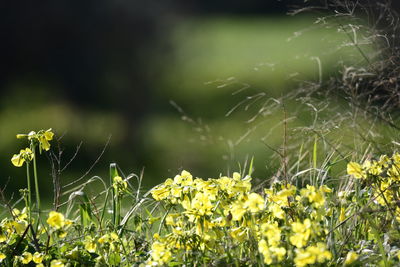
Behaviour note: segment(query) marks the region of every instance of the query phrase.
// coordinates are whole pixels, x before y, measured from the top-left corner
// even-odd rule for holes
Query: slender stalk
[[[102,223],[105,216],[105,215],[107,208],[107,204],[110,192],[111,188],[109,188],[106,193],[106,197],[105,198],[103,207],[101,216],[99,222],[100,230],[102,227]]]
[[[121,199],[119,195],[118,189],[115,190],[116,204],[116,209],[115,226],[119,226],[120,222],[120,221],[121,215],[120,217],[121,211]]]
[[[110,166],[110,181],[111,191],[112,209],[112,221],[115,227],[116,217],[116,204],[115,193],[115,189],[113,186],[113,180],[115,173],[116,168],[116,164],[115,163],[111,163]]]
[[[36,204],[38,212],[38,222],[37,226],[39,226],[40,216],[40,198],[38,180],[37,170],[36,159],[36,145],[31,143],[31,149],[33,153],[34,157],[33,158],[33,164],[34,178],[35,186]]]
[[[26,169],[27,183],[28,193],[26,207],[28,210],[28,222],[31,223],[32,223],[31,218],[31,193],[30,176],[30,172],[29,163],[27,160],[26,165]]]

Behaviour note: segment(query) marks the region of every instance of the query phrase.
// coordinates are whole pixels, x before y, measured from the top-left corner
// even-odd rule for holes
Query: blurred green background
[[[87,179],[95,175],[107,178],[109,162],[116,162],[125,173],[139,173],[144,170],[144,187],[148,188],[185,169],[200,177],[214,177],[237,170],[245,161],[254,156],[257,177],[268,178],[280,163],[270,161],[271,152],[262,142],[277,148],[283,143],[281,123],[284,113],[274,113],[263,119],[248,122],[257,112],[260,106],[255,105],[234,107],[248,96],[277,97],[287,93],[300,82],[309,80],[314,81],[327,77],[341,66],[362,61],[362,57],[351,47],[344,46],[349,37],[335,29],[315,27],[316,16],[286,16],[287,8],[283,2],[255,1],[247,4],[238,2],[216,4],[210,1],[190,1],[184,4],[172,1],[162,3],[130,1],[107,2],[103,1],[65,1],[54,3],[47,1],[34,6],[9,3],[2,11],[2,58],[0,113],[0,146],[1,186],[7,184],[7,194],[17,193],[17,188],[25,187],[25,169],[11,166],[10,158],[27,144],[22,140],[16,140],[15,134],[52,127],[60,141],[52,143],[54,150],[62,149],[62,165],[66,164],[74,154],[77,146],[82,142],[79,152],[74,160],[62,174],[60,182],[64,185],[80,177],[86,172],[101,153],[110,135],[110,141],[99,161],[89,173]],[[47,197],[53,197],[49,159],[43,156],[39,163],[41,187]],[[311,114],[301,113],[289,126],[307,125],[312,119]],[[289,104],[287,108],[289,113],[297,108]]]

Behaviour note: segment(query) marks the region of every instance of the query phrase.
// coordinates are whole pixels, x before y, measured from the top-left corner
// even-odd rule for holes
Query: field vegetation
[[[224,162],[219,174],[211,178],[183,169],[174,175],[166,175],[162,182],[149,189],[143,186],[146,172],[127,174],[114,162],[110,163],[107,177],[94,176],[87,179],[85,175],[67,184],[62,184],[62,174],[74,159],[63,162],[57,129],[44,129],[15,135],[23,148],[10,157],[12,165],[25,175],[26,181],[19,198],[9,199],[1,188],[2,209],[0,227],[0,266],[276,266],[400,266],[400,215],[399,90],[399,61],[397,15],[386,1],[378,1],[374,9],[359,2],[341,1],[323,1],[324,5],[306,7],[292,12],[297,14],[308,11],[320,12],[312,27],[323,31],[340,33],[338,50],[346,49],[341,55],[348,60],[335,62],[335,70],[325,74],[320,57],[309,57],[316,68],[316,78],[288,74],[295,89],[275,94],[256,89],[243,82],[246,76],[213,81],[206,85],[235,89],[233,96],[240,95],[240,100],[232,108],[228,108],[227,115],[245,122],[247,130],[235,143],[227,141],[228,159],[233,160],[239,143],[254,140],[254,152],[263,149],[264,154],[245,151],[249,156],[234,165]],[[208,127],[188,115],[175,101],[173,106],[181,113],[183,121],[195,129],[195,137],[212,145],[219,140],[211,135]],[[40,183],[50,183],[41,178],[39,170],[45,169],[42,158],[47,158],[50,163],[52,198],[51,204],[43,205],[43,196],[50,193],[41,191]],[[262,154],[265,158],[268,175],[263,175],[255,163]],[[238,73],[245,73],[242,69],[229,68],[230,63],[216,60],[213,65]],[[202,59],[201,55],[193,58],[185,71]],[[214,38],[230,39],[217,30]],[[189,58],[183,48],[181,60]],[[201,44],[201,38],[190,45]],[[251,35],[245,24],[243,31]],[[216,57],[221,51],[211,51]],[[167,123],[167,131],[171,131],[171,125]]]

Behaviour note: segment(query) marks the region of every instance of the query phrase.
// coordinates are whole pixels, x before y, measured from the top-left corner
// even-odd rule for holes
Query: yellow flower
[[[320,187],[320,189],[318,190],[313,186],[307,185],[307,187],[302,189],[301,190],[300,192],[303,197],[308,197],[309,202],[313,203],[313,204],[317,209],[325,204],[324,192],[329,192],[329,188],[325,187]]]
[[[53,133],[51,128],[47,130],[43,133],[43,137],[44,136],[46,140],[51,141],[53,139],[54,133]]]
[[[32,261],[32,254],[29,252],[24,252],[21,256],[21,261],[23,264],[27,264]]]
[[[251,178],[247,176],[246,175],[245,179],[239,181],[233,180],[234,182],[234,184],[229,188],[228,189],[229,196],[231,197],[235,195],[239,195],[241,194],[248,193],[251,189],[251,181],[250,183]]]
[[[269,250],[268,246],[265,240],[263,238],[258,244],[258,248],[260,253],[263,254],[264,259],[264,263],[268,265],[272,264],[272,259],[271,254]]]
[[[273,257],[274,258],[279,262],[283,260],[285,255],[286,255],[286,249],[282,247],[276,247],[274,246],[268,247],[267,242],[263,239],[261,240],[260,240],[258,244],[258,248],[259,252],[263,254],[264,259],[264,263],[268,265],[271,265],[273,261]]]
[[[91,253],[95,253],[96,251],[97,246],[95,242],[93,241],[85,241],[85,249]]]
[[[261,225],[261,233],[265,236],[266,236],[268,240],[268,244],[271,246],[278,246],[279,243],[281,238],[281,231],[279,227],[277,222],[273,222],[275,223],[265,223]]]
[[[230,188],[233,181],[232,179],[225,176],[223,177],[222,177],[216,180],[216,181],[220,188],[220,190],[226,191],[227,190]]]
[[[175,185],[171,187],[171,191],[170,192],[172,196],[176,198],[180,198],[182,194],[182,187],[180,186],[175,186]]]
[[[357,253],[353,251],[349,251],[346,256],[345,262],[344,263],[345,265],[349,265],[356,261],[358,258],[359,257]]]
[[[28,148],[24,149],[22,149],[19,154],[14,154],[11,160],[12,164],[17,167],[21,167],[25,161],[29,161],[28,162],[32,160],[34,156],[33,152]]]
[[[0,243],[5,242],[7,239],[6,235],[4,233],[0,232]]]
[[[151,190],[152,197],[156,200],[159,201],[166,199],[170,194],[170,192],[169,188],[165,188],[167,187],[163,184],[159,184],[161,185],[158,185]]]
[[[251,193],[248,197],[247,201],[245,203],[245,207],[251,211],[249,212],[255,213],[263,209],[264,207],[264,200],[259,194],[255,193]]]
[[[238,241],[238,242],[242,242],[246,239],[247,235],[247,230],[241,227],[235,227],[237,228],[232,228],[230,233],[231,237]]]
[[[0,264],[6,257],[6,255],[5,254],[0,252]]]
[[[50,142],[53,138],[54,134],[51,129],[49,129],[44,132],[43,131],[39,131],[37,135],[37,138],[39,142],[39,149],[42,150],[48,151],[50,149],[50,145],[49,140]]]
[[[193,181],[193,179],[192,175],[188,172],[184,170],[181,173],[181,175],[176,175],[174,178],[174,184],[180,185],[183,186],[188,186],[192,185]]]
[[[392,165],[388,170],[387,172],[388,176],[389,176],[397,180],[399,180],[400,176],[400,165]]]
[[[36,251],[33,255],[32,260],[33,258],[33,262],[37,264],[42,262],[44,257],[44,254],[37,252]]]
[[[226,226],[227,222],[227,219],[224,217],[219,217],[217,218],[212,221],[213,225],[214,225],[218,227],[222,227]]]
[[[158,262],[158,264],[162,265],[167,263],[171,258],[172,256],[171,252],[167,249],[166,245],[160,242],[157,241],[152,244],[152,248],[151,257],[152,257],[154,261]]]
[[[29,141],[36,133],[37,132],[31,131],[30,133],[26,134],[17,134],[16,137],[17,139],[21,139],[27,137]]]
[[[370,165],[368,169],[368,173],[369,173],[373,175],[379,175],[381,174],[383,170],[383,166],[378,162],[377,161],[373,161]]]
[[[213,207],[213,206],[208,195],[205,194],[200,192],[197,192],[191,203],[190,208],[191,206],[192,211],[199,215],[208,215],[212,214],[211,210]]]
[[[231,216],[232,214],[232,219],[233,221],[237,221],[241,220],[246,211],[246,210],[240,202],[238,203],[233,204],[231,209],[230,210]]]
[[[111,232],[110,234],[110,238],[112,242],[117,241],[119,240],[119,236],[114,232]]]
[[[274,255],[277,259],[278,261],[279,262],[283,260],[285,255],[286,255],[286,249],[283,247],[270,247],[270,250]]]
[[[17,219],[15,220],[25,220],[27,217],[26,208],[22,208],[24,209],[21,211],[16,208],[15,207],[12,211],[13,216]]]
[[[56,229],[59,229],[63,227],[65,223],[65,220],[63,214],[59,213],[55,211],[51,211],[47,220],[47,223],[51,226]]]
[[[63,262],[60,260],[52,260],[50,264],[50,267],[63,267],[65,266]]]
[[[11,223],[12,227],[18,235],[22,235],[25,231],[28,226],[28,223],[24,220],[20,220],[22,221],[12,221]]]
[[[49,141],[50,141],[53,139],[54,133],[53,133],[51,128],[45,131],[43,130],[38,131],[38,133],[37,133],[34,131],[32,131],[27,134],[18,134],[15,136],[19,139],[27,137],[29,141],[35,140],[39,143],[39,147],[40,151],[43,150],[47,151],[50,149],[50,145]]]
[[[92,237],[88,236],[85,237],[84,245],[86,250],[91,253],[95,253],[96,251],[97,246],[95,242]]]
[[[108,242],[109,238],[108,234],[106,234],[104,235],[98,239],[98,243],[102,244],[106,243],[110,242],[109,241]]]
[[[365,173],[363,170],[361,165],[355,162],[349,162],[347,166],[347,173],[355,178],[359,179],[360,178],[366,178]]]
[[[239,181],[241,178],[241,174],[237,172],[234,172],[232,176],[233,179]]]
[[[57,232],[59,238],[62,239],[66,237],[68,233],[66,232],[68,231],[61,230],[59,232],[58,230],[58,234]]]
[[[292,229],[294,233],[289,239],[292,245],[296,246],[297,248],[301,248],[305,246],[307,243],[310,237],[311,233],[311,222],[309,219],[305,219],[303,223],[297,222],[292,223]]]
[[[342,222],[346,219],[345,214],[345,208],[343,207],[342,206],[340,210],[339,221]]]
[[[274,203],[270,203],[269,208],[268,206],[268,210],[272,213],[274,217],[281,219],[283,219],[285,214],[284,210],[282,210],[281,206],[277,205],[279,204]]]
[[[326,261],[326,260],[330,260],[332,257],[332,256],[331,252],[328,251],[325,244],[320,242],[316,244],[318,245],[316,246],[311,246],[306,249],[315,254],[317,258],[317,262],[320,263],[322,263]]]
[[[187,195],[185,195],[182,201],[180,201],[181,206],[186,210],[190,210],[191,208],[191,201]]]
[[[124,180],[119,176],[115,176],[113,179],[113,186],[116,191],[117,189],[118,194],[121,195],[126,191],[127,187],[127,182]]]
[[[25,160],[21,157],[21,154],[15,154],[14,154],[11,160],[12,164],[17,167],[21,167],[23,164]],[[21,152],[20,153],[23,151],[21,149]]]
[[[295,263],[297,267],[302,267],[307,265],[311,265],[317,263],[322,263],[332,258],[332,254],[328,251],[326,249],[326,245],[322,243],[318,243],[317,246],[310,246],[305,249],[296,249],[296,256],[294,260]]]

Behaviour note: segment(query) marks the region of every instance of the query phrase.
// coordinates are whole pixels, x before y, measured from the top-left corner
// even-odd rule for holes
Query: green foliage
[[[26,166],[27,189],[21,189],[23,204],[9,202],[1,195],[8,212],[0,224],[0,263],[6,266],[200,266],[400,266],[400,193],[400,155],[397,151],[399,135],[396,119],[392,113],[398,103],[390,97],[395,91],[388,85],[396,83],[389,77],[398,70],[386,60],[375,38],[382,36],[361,23],[354,27],[355,17],[346,7],[320,18],[315,22],[325,27],[345,17],[346,24],[339,23],[338,29],[349,38],[347,45],[358,51],[363,63],[345,68],[341,74],[324,81],[320,58],[312,57],[318,67],[318,81],[309,81],[299,85],[299,89],[279,97],[257,92],[246,97],[228,112],[229,117],[242,107],[251,114],[248,131],[234,139],[215,138],[206,124],[188,117],[178,105],[174,104],[185,120],[195,127],[201,139],[212,146],[228,145],[230,162],[235,160],[234,154],[242,142],[258,141],[247,153],[269,150],[267,174],[259,178],[255,171],[258,156],[239,165],[239,172],[232,172],[229,164],[221,167],[226,174],[207,179],[197,178],[185,170],[145,192],[142,187],[143,174],[125,176],[115,163],[111,163],[107,180],[95,175],[87,181],[81,178],[60,188],[57,172],[53,169],[54,201],[52,210],[45,210],[41,205],[38,187],[39,177],[35,160],[46,154],[54,163],[53,134],[49,129],[18,136],[29,139],[29,147],[14,155],[10,161],[17,167]],[[168,144],[172,153],[168,164],[176,160],[176,154],[190,161],[193,154],[200,152],[196,149],[188,149],[181,144],[178,150],[174,144]],[[175,140],[179,134],[178,123],[167,121],[164,127]],[[378,98],[382,83],[389,93],[380,111]],[[214,152],[203,146],[203,151],[208,157],[206,163],[217,166],[221,163],[210,156]],[[164,133],[156,128],[150,138],[163,143]],[[229,34],[224,35],[217,29],[214,37],[223,43],[230,40]],[[218,82],[223,89],[237,80],[230,79]],[[215,61],[215,65],[233,71],[230,64]],[[367,88],[367,94],[359,92],[360,83]],[[247,35],[249,27],[238,29]],[[192,42],[201,46],[203,38]],[[32,177],[35,183],[35,193],[31,187]],[[193,62],[205,60],[201,55]],[[298,114],[305,114],[300,123]],[[221,24],[225,27],[231,23],[226,21]],[[34,194],[37,203],[31,202]],[[388,150],[393,156],[385,156]]]
[[[347,181],[340,185],[334,182],[335,176],[324,180],[320,177],[331,169],[331,164],[319,164],[317,140],[315,136],[310,160],[311,169],[298,171],[295,175],[271,182],[270,186],[252,187],[253,158],[248,168],[232,175],[209,179],[196,178],[186,171],[166,180],[146,193],[132,186],[131,179],[134,175],[122,178],[115,163],[110,164],[110,182],[100,194],[91,195],[83,191],[84,186],[69,195],[65,212],[57,211],[45,212],[45,218],[31,215],[32,204],[28,200],[22,210],[10,207],[10,213],[0,222],[0,263],[5,266],[144,266],[219,265],[240,266],[244,265],[269,266],[331,266],[377,264],[388,266],[400,264],[399,232],[400,215],[398,187],[400,179],[400,154],[396,153],[391,157],[383,155],[378,159],[367,159],[361,164],[351,161],[347,166],[347,175],[341,177]],[[39,145],[41,138],[35,139],[36,133],[25,135]],[[43,154],[50,150],[50,137],[46,139]],[[37,215],[44,214],[40,206],[36,206]],[[33,192],[28,191],[24,193],[24,199]],[[34,158],[26,157],[26,165]],[[136,177],[139,187],[141,178]],[[38,135],[49,132],[39,131]]]

